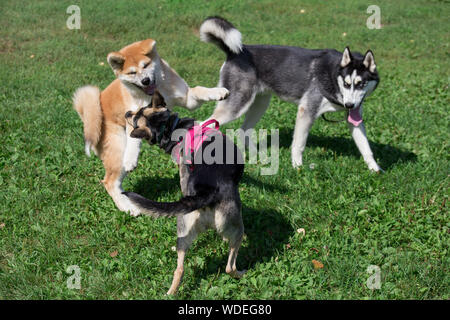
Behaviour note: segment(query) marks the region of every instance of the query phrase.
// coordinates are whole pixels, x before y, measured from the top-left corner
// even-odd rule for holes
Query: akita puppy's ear
[[[373,54],[371,50],[368,50],[365,55],[364,58],[363,63],[366,68],[368,68],[371,73],[374,73],[376,69],[376,66]]]
[[[146,39],[141,42],[141,47],[143,51],[143,54],[147,56],[151,56],[154,51],[155,53],[156,47],[156,41],[152,39]]]
[[[123,70],[122,69],[125,61],[125,57],[123,55],[118,52],[112,52],[108,54],[107,59],[108,62],[114,72]]]
[[[343,54],[340,65],[343,68],[347,66],[351,61],[353,58],[350,51],[349,47],[347,46],[344,51]]]
[[[152,98],[152,107],[155,108],[162,108],[166,106],[165,100],[164,99],[158,90],[156,90],[153,95]]]

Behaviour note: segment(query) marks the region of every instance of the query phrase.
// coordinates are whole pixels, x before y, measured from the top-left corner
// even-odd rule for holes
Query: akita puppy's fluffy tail
[[[201,192],[193,196],[186,196],[175,202],[158,202],[150,200],[134,192],[123,192],[123,194],[128,197],[132,204],[138,208],[141,213],[151,216],[155,218],[162,217],[169,217],[187,213],[209,206],[215,202],[215,198],[216,192]]]
[[[199,31],[200,35],[200,39],[205,42],[210,42],[215,44],[221,49],[228,55],[238,54],[242,51],[242,47],[241,34],[231,23],[224,19],[220,17],[209,17],[204,20],[201,26]]]
[[[78,88],[74,94],[73,99],[73,107],[78,113],[84,125],[85,151],[88,156],[90,156],[90,151],[92,148],[97,155],[97,149],[96,147],[101,137],[102,119],[103,117],[100,102],[100,92],[99,88],[92,86],[83,86],[85,87]]]

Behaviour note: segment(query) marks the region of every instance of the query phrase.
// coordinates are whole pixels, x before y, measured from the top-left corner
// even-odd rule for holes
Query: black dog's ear
[[[170,111],[166,110],[152,113],[149,118],[147,118],[149,122],[152,126],[158,127],[159,125],[160,124],[167,121],[170,117]]]
[[[130,137],[135,138],[141,139],[145,138],[149,138],[149,134],[148,133],[145,129],[139,128],[135,129],[130,132]]]
[[[166,105],[165,101],[163,97],[158,90],[155,90],[155,91],[152,97],[152,107],[155,108],[162,108],[166,106]]]
[[[129,118],[132,117],[133,113],[132,111],[127,111],[125,114],[125,118]]]

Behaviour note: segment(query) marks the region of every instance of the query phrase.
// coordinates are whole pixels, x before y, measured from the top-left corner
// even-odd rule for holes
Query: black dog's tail
[[[235,54],[239,54],[242,50],[241,33],[231,23],[224,19],[220,17],[207,17],[202,24],[199,31],[200,33],[200,39],[205,42],[211,42],[215,44],[225,52],[227,56]]]
[[[186,196],[175,202],[158,202],[150,200],[134,192],[123,192],[123,194],[129,198],[133,205],[135,205],[139,209],[141,213],[151,216],[155,218],[162,217],[168,217],[182,214],[186,214],[195,210],[209,206],[215,202],[215,191],[203,192],[198,193],[194,196]]]

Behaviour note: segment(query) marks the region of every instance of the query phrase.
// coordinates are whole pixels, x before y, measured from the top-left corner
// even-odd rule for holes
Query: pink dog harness
[[[181,158],[180,151],[182,148],[182,144],[184,144],[184,154],[185,162],[192,165],[192,161],[191,161],[189,156],[195,154],[201,146],[203,142],[218,132],[220,133],[219,128],[219,123],[214,119],[212,119],[207,121],[201,125],[196,125],[189,129],[184,138],[184,139],[179,142],[175,148],[175,152],[176,160],[177,164],[181,164],[180,160]],[[209,125],[214,123],[215,127],[213,128],[208,127]]]

